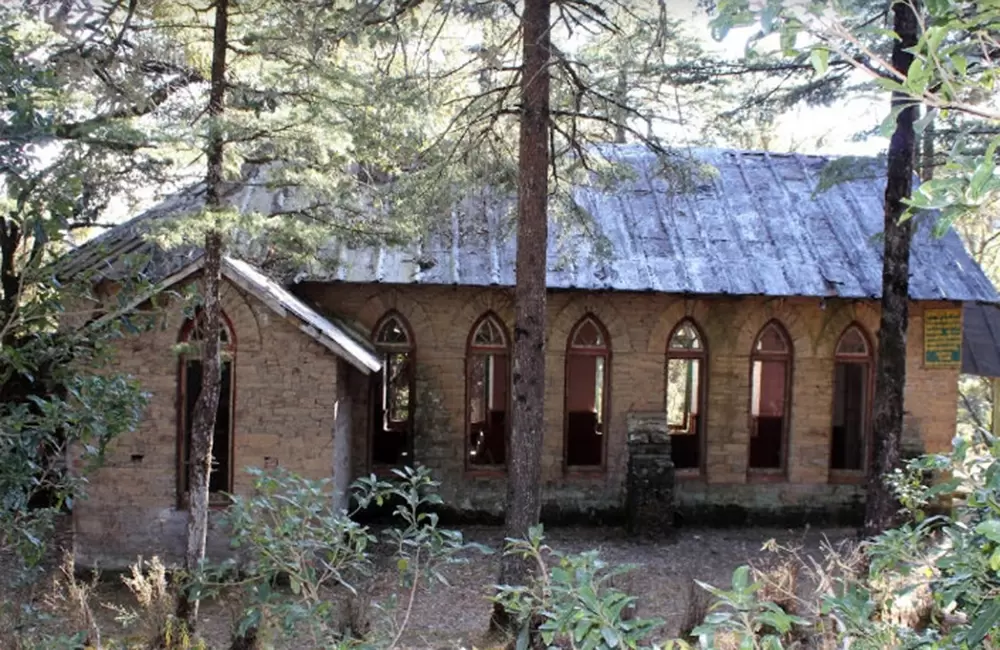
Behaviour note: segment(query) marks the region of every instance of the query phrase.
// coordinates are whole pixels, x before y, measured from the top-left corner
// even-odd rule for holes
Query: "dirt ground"
[[[681,529],[670,540],[655,542],[630,540],[620,529],[598,528],[557,528],[546,532],[549,546],[564,552],[577,552],[596,549],[609,564],[637,564],[637,569],[616,584],[638,598],[638,615],[666,620],[664,635],[675,636],[684,622],[694,579],[721,586],[728,586],[734,569],[750,560],[761,559],[768,554],[761,546],[770,539],[802,548],[806,554],[818,555],[824,538],[834,543],[855,536],[854,529]],[[410,648],[440,649],[486,647],[491,645],[484,635],[491,607],[488,598],[498,570],[499,555],[469,554],[469,563],[450,566],[443,572],[451,585],[421,590],[417,598],[401,645]],[[116,579],[107,575],[96,591],[94,612],[105,638],[128,638],[129,632],[121,628],[108,604],[134,605],[131,593]],[[226,648],[233,615],[232,608],[222,601],[203,602],[199,631],[211,648]],[[469,527],[462,530],[468,540],[499,550],[502,542],[502,529],[495,527]],[[390,570],[377,584],[374,595],[375,602],[388,602],[394,594],[402,601],[406,595],[396,582],[394,573]],[[397,621],[403,613],[397,609]]]

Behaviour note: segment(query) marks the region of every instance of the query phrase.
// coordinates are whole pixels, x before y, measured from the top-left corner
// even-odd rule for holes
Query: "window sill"
[[[683,482],[692,482],[705,480],[705,473],[699,468],[677,468],[675,471],[675,480]]]
[[[583,480],[590,479],[603,479],[606,475],[606,467],[602,466],[564,466],[564,478],[571,479],[579,479]]]
[[[225,498],[216,497],[210,499],[208,506],[209,511],[223,511],[229,508],[232,504],[232,499],[227,497]],[[189,501],[187,495],[183,495],[178,501],[177,508],[178,511],[189,511]]]
[[[787,477],[784,469],[748,469],[747,474],[747,481],[750,483],[780,483],[787,482]]]
[[[864,484],[867,480],[867,474],[865,470],[837,470],[831,469],[828,478],[828,483],[833,484],[855,485]]]
[[[482,466],[480,467],[467,467],[463,475],[467,478],[507,478],[507,471],[505,466]]]

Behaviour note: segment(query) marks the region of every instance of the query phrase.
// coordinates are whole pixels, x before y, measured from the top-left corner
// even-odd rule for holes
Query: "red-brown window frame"
[[[794,345],[786,327],[777,319],[771,319],[760,328],[752,343],[749,368],[748,421],[747,464],[747,474],[756,480],[767,481],[781,481],[786,479],[788,471],[788,453],[790,446],[792,392],[794,365]],[[784,408],[780,456],[781,460],[779,468],[750,468],[750,449],[756,428],[753,412],[753,386],[754,376],[753,369],[756,361],[781,360],[785,361]],[[786,343],[786,351],[778,353],[757,350],[757,344],[768,328],[774,326]]]
[[[677,468],[678,476],[682,477],[686,474],[693,476],[703,476],[706,471],[707,441],[706,428],[706,413],[708,389],[708,368],[709,360],[708,345],[704,332],[694,319],[690,317],[685,317],[678,322],[668,335],[666,343],[666,352],[664,370],[664,411],[666,413],[669,383],[668,365],[671,359],[695,359],[699,361],[699,376],[697,401],[699,410],[696,423],[698,429],[696,433],[699,437],[699,462],[696,468]],[[685,325],[689,325],[696,331],[701,348],[697,350],[690,350],[671,348],[671,343],[676,333]]]
[[[862,438],[863,445],[862,466],[861,470],[843,469],[832,468],[833,450],[833,435],[831,422],[829,481],[833,483],[850,483],[862,481],[866,478],[871,467],[873,446],[872,442],[872,414],[874,395],[875,348],[871,337],[865,327],[857,321],[852,321],[841,332],[836,341],[834,349],[834,373],[836,373],[836,365],[840,363],[853,363],[867,365],[865,395],[865,427]],[[866,345],[867,351],[864,355],[839,352],[840,345],[846,335],[852,328],[858,330]],[[836,375],[834,374],[833,390],[831,394],[831,418],[836,405]]]
[[[185,509],[188,505],[188,489],[185,478],[185,461],[187,453],[186,434],[187,423],[186,406],[187,363],[189,356],[183,353],[178,356],[177,379],[177,386],[175,402],[177,428],[176,457],[176,487],[177,509]],[[230,362],[230,374],[229,419],[230,423],[229,442],[229,470],[227,478],[227,493],[233,492],[235,470],[236,404],[237,397],[236,364],[237,341],[234,327],[227,314],[220,310],[222,332],[228,337],[228,341],[220,346],[220,353],[224,356],[223,363]],[[201,315],[201,308],[197,308],[194,317],[185,320],[179,332],[177,344],[189,343],[192,331]],[[213,507],[219,507],[227,505],[218,501],[209,504]]]
[[[610,431],[609,415],[610,411],[610,382],[612,363],[612,351],[611,340],[603,323],[595,314],[587,313],[578,320],[571,329],[567,340],[564,371],[563,440],[562,464],[565,473],[604,473],[607,467],[607,448]],[[568,389],[570,360],[572,355],[589,356],[603,356],[605,360],[601,416],[601,420],[604,429],[601,433],[601,461],[599,465],[568,465],[569,429],[569,393]],[[573,341],[578,331],[589,319],[596,326],[604,342],[603,348],[590,348],[574,347]]]
[[[477,346],[474,342],[475,335],[481,326],[487,321],[491,321],[500,331],[504,342],[503,353],[507,360],[505,381],[507,385],[506,395],[505,438],[505,458],[509,458],[509,450],[511,423],[511,367],[512,355],[510,347],[510,337],[504,322],[495,312],[490,311],[478,318],[470,329],[467,339],[465,363],[465,407],[464,411],[465,423],[464,464],[466,473],[485,475],[506,473],[506,463],[502,465],[494,464],[478,465],[469,462],[471,431],[470,384],[470,364],[472,356],[476,354],[485,355],[491,354],[495,355],[499,348],[483,346]]]
[[[371,331],[373,344],[384,360],[384,353],[406,351],[409,355],[408,397],[409,401],[407,419],[407,451],[409,458],[408,466],[415,466],[414,451],[415,442],[414,415],[416,404],[416,341],[413,330],[408,320],[396,310],[392,309],[383,314]],[[367,458],[369,468],[377,473],[388,472],[396,466],[374,464],[373,457],[375,428],[377,424],[374,420],[374,400],[381,399],[380,392],[382,386],[375,386],[373,381],[370,392],[368,413],[369,423],[367,437]],[[405,333],[408,341],[406,347],[395,344],[380,344],[378,340],[380,332],[394,318]],[[382,377],[384,383],[385,371],[383,367]]]

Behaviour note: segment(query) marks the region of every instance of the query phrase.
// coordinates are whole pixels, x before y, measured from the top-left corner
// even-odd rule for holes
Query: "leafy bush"
[[[612,567],[600,559],[596,551],[572,554],[561,553],[545,545],[542,526],[535,526],[529,530],[529,538],[525,540],[509,540],[506,552],[530,558],[537,568],[531,585],[525,586],[498,585],[495,600],[519,621],[519,632],[515,646],[517,650],[524,650],[540,641],[547,647],[567,647],[594,650],[645,647],[654,631],[664,623],[660,620],[633,616],[636,599],[611,586],[613,579],[634,569],[626,565]]]
[[[196,598],[224,592],[227,598],[238,598],[242,609],[237,618],[234,647],[254,647],[266,636],[306,639],[312,648],[363,644],[370,647],[395,647],[407,626],[420,584],[447,583],[440,569],[445,565],[467,561],[460,554],[469,549],[487,550],[464,542],[461,533],[438,528],[438,516],[428,508],[441,503],[436,483],[426,468],[394,470],[396,481],[385,481],[370,475],[352,485],[353,511],[334,508],[332,479],[310,480],[286,471],[249,470],[254,477],[253,494],[234,497],[226,518],[239,559],[207,567],[201,575],[191,577]],[[380,552],[394,566],[401,585],[408,591],[399,613],[392,603],[371,603],[368,589]],[[397,504],[392,514],[398,525],[387,529],[380,537],[352,517],[364,508],[388,502]],[[382,614],[378,621],[369,620],[373,612]],[[287,590],[278,587],[287,581]]]

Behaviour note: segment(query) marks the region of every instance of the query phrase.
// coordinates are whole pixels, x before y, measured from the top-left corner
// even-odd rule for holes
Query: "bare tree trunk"
[[[884,257],[879,346],[876,370],[873,421],[874,465],[868,479],[864,535],[873,536],[892,526],[898,509],[897,501],[885,481],[885,475],[899,466],[903,425],[906,366],[906,341],[908,321],[909,255],[912,232],[910,220],[899,223],[906,206],[903,202],[912,192],[916,143],[914,128],[918,107],[901,94],[893,94],[892,107],[907,106],[898,115],[895,130],[889,143],[887,178],[884,209]],[[893,44],[892,65],[905,75],[908,71],[914,56],[905,50],[916,46],[918,28],[915,2],[899,1],[893,4],[894,29],[899,37]]]
[[[519,189],[512,386],[513,404],[505,521],[505,537],[523,538],[540,517],[540,486],[542,445],[544,422],[546,299],[547,206],[548,202],[550,59],[550,0],[526,0],[522,14],[523,60],[521,74],[521,103],[519,157]],[[498,583],[517,585],[526,583],[530,569],[520,557],[503,556]],[[510,628],[513,622],[507,612],[497,606],[491,621],[492,628]]]
[[[213,437],[220,398],[221,374],[221,351],[220,347],[221,317],[220,293],[223,240],[219,224],[215,222],[205,236],[203,273],[204,279],[202,372],[201,389],[193,412],[188,490],[188,535],[185,558],[186,570],[195,572],[205,557],[209,506],[209,479],[211,467]],[[210,96],[208,110],[210,124],[207,150],[206,197],[207,216],[214,221],[217,213],[223,206],[222,198],[224,135],[218,122],[224,111],[228,17],[228,0],[216,0]],[[184,591],[178,601],[177,614],[192,630],[197,620],[198,600],[191,601]]]

